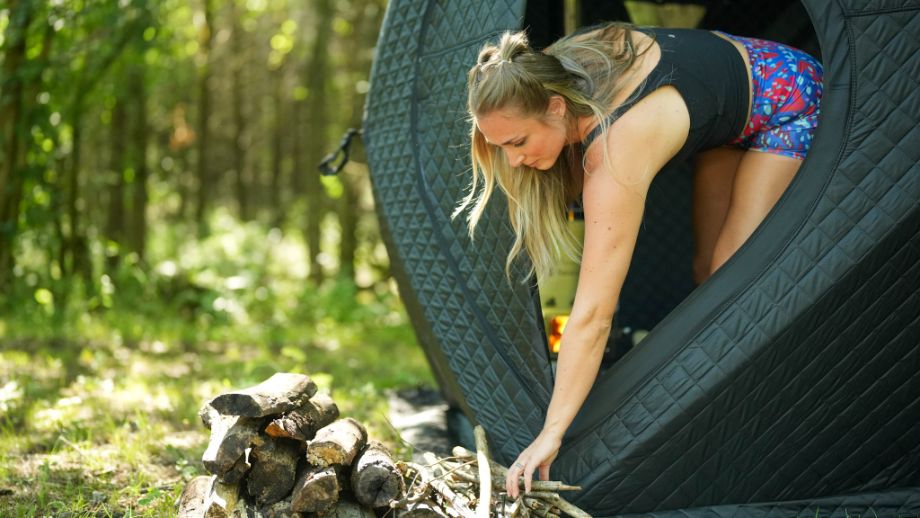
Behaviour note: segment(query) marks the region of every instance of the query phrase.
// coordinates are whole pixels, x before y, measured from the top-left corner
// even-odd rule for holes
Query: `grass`
[[[400,456],[407,453],[386,421],[386,389],[433,384],[431,374],[396,297],[389,293],[359,292],[338,282],[312,292],[284,319],[250,316],[242,325],[238,319],[204,318],[171,311],[119,310],[117,299],[112,308],[60,318],[42,310],[42,302],[26,301],[8,305],[5,316],[0,317],[0,516],[173,516],[175,501],[188,479],[204,472],[200,459],[209,436],[196,416],[202,402],[228,389],[256,384],[277,371],[306,372],[337,401],[343,416],[352,416],[367,425],[370,436],[389,444]]]

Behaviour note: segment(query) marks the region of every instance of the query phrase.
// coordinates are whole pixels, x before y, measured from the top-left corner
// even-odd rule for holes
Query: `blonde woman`
[[[516,236],[506,264],[526,250],[538,275],[548,272],[560,254],[578,255],[578,246],[567,233],[564,216],[568,202],[581,198],[585,217],[585,236],[581,248],[581,269],[574,304],[562,341],[553,392],[542,431],[512,464],[505,485],[510,497],[518,497],[521,476],[528,492],[535,471],[546,480],[564,435],[595,381],[617,303],[637,237],[650,182],[668,162],[694,157],[694,277],[700,283],[722,265],[754,231],[792,180],[808,150],[816,126],[822,89],[820,64],[808,54],[776,43],[701,30],[642,28],[613,23],[592,28],[554,43],[542,52],[530,48],[525,33],[504,33],[497,45],[485,45],[468,77],[468,106],[472,119],[472,186],[454,215],[466,212],[471,236],[496,185],[507,195],[510,222]]]

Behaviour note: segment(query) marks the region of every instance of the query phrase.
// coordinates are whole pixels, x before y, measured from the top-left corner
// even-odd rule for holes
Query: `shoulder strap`
[[[660,54],[659,61],[643,81],[629,96],[626,101],[615,108],[606,118],[607,126],[611,125],[633,106],[649,94],[662,86],[673,84],[673,78],[674,66],[667,58],[665,50],[661,45],[660,40],[657,36],[658,28],[644,28],[643,32],[650,32],[654,34],[659,42]],[[582,148],[586,150],[600,134],[602,125],[598,123],[582,142]]]

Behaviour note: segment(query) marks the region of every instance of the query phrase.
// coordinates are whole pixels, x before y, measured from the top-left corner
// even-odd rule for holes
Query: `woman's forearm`
[[[582,322],[570,320],[563,335],[558,358],[554,388],[543,429],[543,433],[551,434],[561,439],[585,400],[596,379],[610,330],[610,319]]]

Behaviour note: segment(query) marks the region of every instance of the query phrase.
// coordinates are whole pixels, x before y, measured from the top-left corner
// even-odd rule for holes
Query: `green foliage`
[[[401,452],[399,439],[387,424],[385,390],[434,382],[390,282],[380,278],[367,289],[359,289],[348,279],[333,279],[317,287],[307,281],[308,272],[299,233],[270,230],[256,223],[242,223],[219,210],[209,222],[214,233],[202,241],[187,241],[182,227],[159,227],[151,237],[151,268],[129,259],[103,284],[111,287],[88,297],[77,280],[59,280],[37,274],[42,257],[25,257],[12,292],[0,311],[0,477],[15,494],[0,497],[0,507],[12,509],[14,517],[69,512],[78,516],[104,512],[129,512],[136,516],[167,516],[185,481],[202,472],[200,460],[208,435],[198,422],[197,411],[204,400],[230,388],[254,384],[279,371],[308,373],[339,402],[342,412],[369,424],[371,434]],[[68,281],[72,295],[64,306],[55,296]]]
[[[12,171],[22,186],[0,190],[0,207],[13,206],[13,220],[0,221],[0,265],[11,256],[12,266],[0,272],[0,488],[2,516],[167,516],[185,481],[201,473],[200,458],[207,436],[196,415],[202,401],[222,391],[259,382],[276,371],[307,372],[340,403],[343,412],[369,424],[372,435],[398,448],[400,442],[386,422],[384,390],[433,382],[387,272],[362,164],[350,164],[362,190],[355,203],[354,227],[346,230],[338,215],[347,197],[340,178],[325,178],[308,194],[303,179],[314,170],[306,146],[319,152],[359,117],[371,52],[383,6],[381,0],[348,0],[335,4],[334,13],[320,13],[311,2],[251,0],[213,1],[210,25],[203,14],[204,2],[129,0],[63,0],[52,2],[18,2],[29,9],[0,9],[0,67],[14,57],[20,65],[0,79],[0,97],[8,99],[14,83],[22,84],[21,110],[0,138],[21,150]],[[339,248],[347,231],[356,243],[353,279],[341,276]],[[247,128],[239,139],[230,132],[237,124],[229,83],[239,70],[241,109]],[[310,126],[310,89],[334,96],[315,104],[328,109],[329,124]],[[201,92],[210,93],[210,152],[202,156]],[[325,50],[323,81],[307,83],[313,47]],[[304,242],[304,222],[321,226],[320,243]],[[240,192],[250,196],[252,215],[240,217]],[[10,52],[10,42],[23,36],[27,45],[19,57]],[[206,211],[195,212],[196,194],[211,195]],[[236,144],[245,145],[244,163],[234,163]],[[314,45],[319,28],[332,28],[327,40]],[[248,183],[238,190],[233,182],[237,170]],[[129,239],[138,228],[144,250]],[[299,112],[300,128],[291,132],[294,112]],[[203,159],[209,176],[197,176]],[[138,206],[143,216],[129,221]]]

